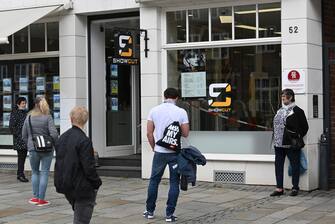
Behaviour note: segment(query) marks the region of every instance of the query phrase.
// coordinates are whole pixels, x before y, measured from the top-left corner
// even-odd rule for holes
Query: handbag
[[[292,148],[301,149],[305,146],[305,144],[302,137],[296,132],[293,131],[288,129],[286,126],[285,128],[287,132],[291,142],[291,146]]]
[[[40,135],[34,136],[31,121],[31,114],[28,119],[30,128],[31,136],[32,136],[32,140],[34,147],[37,152],[43,152],[45,153],[50,152],[53,150],[53,146],[54,146],[52,137],[48,135]]]

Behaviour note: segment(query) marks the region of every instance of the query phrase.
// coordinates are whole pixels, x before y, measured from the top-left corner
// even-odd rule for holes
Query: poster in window
[[[114,111],[118,111],[118,98],[113,97],[112,99],[111,97],[111,110]]]
[[[36,77],[36,91],[39,92],[45,92],[45,77]]]
[[[54,94],[53,97],[53,104],[54,108],[52,109],[56,110],[59,110],[60,108],[60,95],[58,94]]]
[[[111,94],[118,94],[118,80],[111,80]]]
[[[182,54],[178,56],[182,58],[183,64],[182,71],[185,72],[192,72],[205,71],[206,61],[206,54],[205,50],[201,49],[197,50],[186,50],[180,51],[180,54]]]
[[[53,113],[54,121],[55,126],[60,126],[60,112],[55,112]]]
[[[53,76],[53,90],[59,91],[60,89],[60,81],[59,76]]]
[[[26,100],[26,107],[28,110],[29,106],[29,99],[28,95],[19,95],[19,97],[24,97]]]
[[[26,77],[23,77],[19,78],[19,92],[22,93],[27,93],[28,91],[28,78]]]
[[[10,114],[10,113],[3,113],[3,127],[7,128],[8,126],[9,128]]]
[[[12,91],[12,80],[9,78],[4,78],[3,81],[3,92],[6,93],[11,93]]]
[[[119,65],[113,64],[110,65],[111,75],[113,77],[118,77],[118,66]]]
[[[184,73],[181,73],[181,81],[182,97],[206,97],[207,93],[206,92],[206,72],[188,72]]]
[[[12,109],[12,96],[10,95],[7,95],[3,96],[3,106],[4,110],[9,111]]]

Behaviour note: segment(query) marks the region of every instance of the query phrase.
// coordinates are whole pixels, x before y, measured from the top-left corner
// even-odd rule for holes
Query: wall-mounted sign
[[[306,89],[305,78],[305,70],[301,69],[287,69],[283,71],[282,78],[282,89],[286,89],[287,88],[291,89],[296,93],[305,93]]]
[[[112,59],[112,64],[119,64],[134,65],[138,65],[139,63],[139,59],[135,58],[134,45],[134,39],[131,33],[129,32],[119,32],[115,34],[114,45],[115,51],[115,55]]]

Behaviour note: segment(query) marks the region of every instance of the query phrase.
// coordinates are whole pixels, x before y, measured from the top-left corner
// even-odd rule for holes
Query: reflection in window
[[[50,51],[58,51],[59,49],[59,27],[58,22],[54,22],[50,23],[47,23],[47,50]]]
[[[14,53],[27,53],[28,51],[28,27],[26,27],[22,29],[14,34]]]
[[[274,37],[281,36],[281,8],[280,3],[271,3],[269,4],[259,4],[258,8],[259,16],[259,37]]]
[[[204,49],[168,51],[168,86],[179,89],[183,94],[181,100],[180,105],[186,109],[190,117],[191,130],[196,131],[264,131],[272,127],[272,120],[275,112],[280,106],[279,96],[281,87],[280,83],[281,73],[281,58],[280,53],[281,49],[280,45],[268,45],[264,46],[258,46]],[[229,83],[233,89],[229,95],[232,100],[231,107],[231,111],[219,116],[208,112],[209,106],[209,85],[215,83]],[[190,82],[202,88],[205,84],[204,91],[193,91],[191,88],[186,94],[184,89],[190,87]],[[182,84],[184,78],[187,78],[187,83]],[[205,80],[201,79],[205,76]]]
[[[240,6],[234,7],[235,30],[235,39],[241,39],[256,38],[256,6],[254,5],[250,5],[248,6]]]
[[[226,7],[224,8],[212,8],[211,11],[212,36],[212,40],[231,40],[232,38],[232,8],[230,7]]]
[[[186,42],[186,11],[177,11],[173,12],[167,12],[166,16],[167,30],[167,43],[182,43]]]
[[[45,27],[44,23],[40,23],[38,24],[34,24],[30,25],[30,36],[31,52],[44,52],[45,50]]]
[[[189,28],[189,42],[194,42],[207,41],[209,40],[208,21],[208,9],[197,9],[195,10],[188,10]]]
[[[7,44],[0,44],[0,54],[12,54],[12,36],[9,36],[8,39],[9,43]]]

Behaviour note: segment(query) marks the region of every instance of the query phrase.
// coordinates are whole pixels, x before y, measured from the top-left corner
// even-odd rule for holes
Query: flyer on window
[[[53,104],[54,108],[52,109],[56,110],[59,110],[60,108],[60,95],[58,94],[54,94],[53,97]]]
[[[60,90],[60,81],[59,76],[53,76],[53,90]]]
[[[26,100],[26,109],[29,109],[29,99],[28,95],[19,95],[19,97],[24,97]]]
[[[118,98],[113,98],[115,97],[111,98],[111,110],[114,111],[118,111]]]
[[[118,94],[118,80],[111,80],[111,94]]]
[[[39,92],[45,92],[45,77],[36,77],[36,91]]]
[[[60,112],[55,112],[53,113],[54,121],[55,126],[60,126]]]
[[[28,92],[28,78],[24,77],[21,77],[19,80],[19,91],[20,93],[24,93]]]
[[[4,78],[3,81],[3,92],[6,93],[11,93],[12,91],[12,80],[9,78]]]
[[[8,110],[7,111],[12,109],[12,96],[10,95],[6,95],[4,96],[3,97],[3,106],[4,110]]]
[[[182,97],[206,97],[207,93],[206,92],[206,72],[184,72],[186,73],[181,73],[181,79],[182,93]]]
[[[113,77],[118,77],[118,66],[119,65],[113,64],[110,65],[111,75]]]
[[[10,113],[3,113],[3,127],[9,127],[10,115]]]

